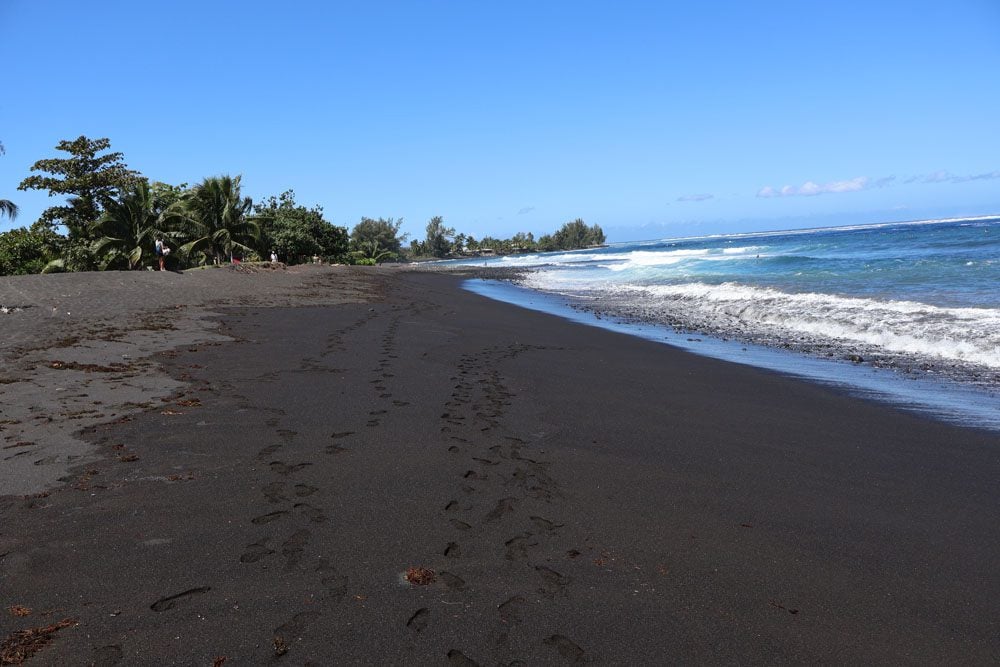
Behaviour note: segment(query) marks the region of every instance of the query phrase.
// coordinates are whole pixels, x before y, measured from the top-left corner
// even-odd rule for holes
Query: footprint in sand
[[[297,497],[306,497],[311,495],[316,492],[318,488],[310,485],[304,484],[297,484],[292,488],[294,488],[294,492]]]
[[[296,511],[304,515],[311,521],[315,523],[325,522],[327,518],[320,508],[304,503],[296,503],[293,507]]]
[[[244,554],[240,558],[240,562],[247,563],[254,563],[265,557],[274,553],[272,549],[267,548],[266,544],[268,540],[266,538],[259,542],[248,545]]]
[[[406,626],[419,633],[427,627],[429,621],[430,611],[426,608],[421,608],[414,613],[407,622]]]
[[[443,583],[449,588],[453,590],[462,591],[466,590],[466,584],[465,580],[458,576],[448,572],[442,571],[439,576]]]
[[[212,589],[208,586],[193,588],[171,596],[159,599],[149,607],[156,612],[163,612],[174,608],[176,604],[191,596],[204,594]]]
[[[498,606],[498,610],[500,614],[501,620],[508,623],[512,622],[519,623],[522,621],[521,614],[522,607],[526,604],[526,599],[518,595],[510,598]]]
[[[484,521],[487,522],[491,522],[499,519],[504,515],[513,512],[516,499],[511,497],[507,497],[499,500],[493,510],[492,510],[485,516]]]
[[[490,466],[494,466],[498,465],[501,461],[495,461],[488,459],[477,457],[471,457],[476,461],[484,465]]]
[[[321,583],[333,597],[342,598],[347,594],[348,577],[342,574],[334,567],[330,563],[329,559],[325,557],[320,557],[316,572],[322,575]]]
[[[505,541],[505,545],[506,549],[505,558],[509,560],[522,560],[527,559],[527,550],[532,547],[537,546],[539,542],[531,540],[532,535],[529,531]]]
[[[282,445],[271,445],[262,449],[258,452],[257,457],[262,460],[265,460],[271,457],[275,452],[279,451],[282,447]]]
[[[266,524],[280,519],[289,514],[289,511],[281,510],[259,516],[251,520],[251,523],[258,525]]]
[[[274,461],[269,464],[272,471],[278,474],[286,476],[304,467],[311,466],[313,463],[305,462],[294,464],[287,464],[281,461]]]
[[[460,651],[453,649],[447,653],[447,657],[450,664],[459,667],[479,667],[479,663],[467,657]]]
[[[288,500],[290,499],[283,494],[283,483],[279,482],[274,482],[266,485],[261,489],[266,499],[271,503],[277,503]]]
[[[528,518],[540,529],[548,531],[553,531],[564,526],[564,524],[558,524],[538,516],[532,516]]]
[[[296,613],[292,619],[274,629],[273,634],[274,638],[272,643],[277,657],[284,655],[288,650],[291,644],[298,639],[311,623],[322,615],[320,612],[312,611]]]
[[[562,656],[574,664],[578,664],[583,662],[584,652],[582,648],[565,636],[560,634],[555,634],[543,640],[543,644],[556,648]]]
[[[296,567],[301,559],[304,548],[311,538],[311,531],[304,529],[300,529],[287,538],[282,544],[281,548],[282,554],[286,559],[286,570],[291,570]]]

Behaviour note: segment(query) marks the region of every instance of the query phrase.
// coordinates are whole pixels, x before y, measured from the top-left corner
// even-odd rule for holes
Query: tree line
[[[68,156],[38,160],[30,169],[32,173],[19,184],[18,190],[40,190],[66,198],[63,204],[48,207],[32,225],[0,233],[0,275],[63,271],[144,269],[153,265],[155,241],[160,238],[171,251],[166,263],[173,269],[232,262],[267,260],[273,255],[291,265],[317,257],[329,262],[372,264],[403,259],[460,256],[484,252],[505,253],[572,249],[603,244],[606,238],[598,225],[588,226],[580,219],[565,224],[560,230],[535,240],[531,233],[520,233],[507,240],[458,234],[438,216],[428,221],[425,239],[412,241],[407,249],[402,246],[408,235],[401,233],[402,219],[364,217],[350,231],[325,219],[321,206],[306,207],[296,201],[293,189],[255,203],[241,193],[241,176],[211,176],[192,186],[153,181],[126,166],[123,153],[110,151],[110,139],[81,137],[62,141],[55,148]],[[12,201],[0,199],[0,215],[14,219],[19,211]]]
[[[461,233],[456,233],[454,228],[446,227],[441,217],[435,217],[427,224],[425,241],[411,241],[410,254],[414,257],[433,257],[438,258],[457,257],[480,254],[484,251],[490,251],[497,254],[509,254],[523,252],[545,252],[561,250],[571,250],[603,245],[606,241],[605,235],[600,226],[596,224],[589,226],[581,219],[566,223],[554,233],[544,235],[536,240],[532,232],[520,232],[509,238],[503,239],[486,236],[478,240],[472,236]]]

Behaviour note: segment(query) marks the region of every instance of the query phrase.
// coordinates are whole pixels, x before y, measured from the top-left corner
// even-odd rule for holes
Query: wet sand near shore
[[[118,371],[130,384],[149,377],[161,379],[165,394],[78,426],[85,447],[63,477],[36,491],[0,497],[0,642],[25,638],[17,631],[53,627],[29,664],[357,664],[613,664],[827,662],[994,663],[1000,660],[999,434],[942,424],[761,370],[694,356],[665,346],[498,303],[461,290],[452,276],[387,269],[342,270],[278,278],[284,298],[242,297],[235,286],[227,303],[178,309],[175,348],[167,338],[146,341],[142,367]],[[43,368],[11,367],[3,409],[19,405],[9,388],[39,372],[115,373],[43,366],[53,348],[24,353]],[[259,296],[272,289],[269,279],[253,277]],[[62,362],[87,339],[62,346]]]

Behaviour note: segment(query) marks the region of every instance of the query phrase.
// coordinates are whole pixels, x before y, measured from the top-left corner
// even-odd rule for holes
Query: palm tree
[[[384,260],[397,258],[397,254],[380,246],[378,241],[373,239],[368,241],[363,241],[358,244],[358,254],[361,259],[370,260],[371,263],[378,264]]]
[[[227,256],[231,261],[235,252],[250,253],[260,238],[260,227],[250,215],[253,201],[248,197],[241,197],[240,190],[241,176],[231,177],[227,175],[207,178],[193,189],[183,200],[184,218],[191,229],[189,237],[196,238],[180,247],[181,252],[188,256],[194,253],[202,253],[206,261],[210,259],[217,264],[222,263]]]
[[[139,181],[121,194],[119,198],[108,203],[103,214],[94,224],[93,231],[98,237],[90,248],[98,259],[100,269],[119,268],[135,269],[141,267],[144,253],[151,253],[157,235],[166,235],[171,218],[176,217],[176,208],[166,208],[150,188],[146,181]]]
[[[15,219],[18,213],[18,208],[14,203],[9,200],[4,199],[0,199],[0,216],[5,215],[11,220]],[[0,155],[4,154],[5,150],[3,144],[0,142]]]

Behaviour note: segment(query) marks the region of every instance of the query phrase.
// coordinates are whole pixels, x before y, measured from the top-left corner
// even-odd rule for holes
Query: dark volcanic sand
[[[179,401],[89,433],[105,457],[77,472],[77,482],[42,498],[0,500],[0,636],[72,617],[79,625],[61,629],[33,660],[38,664],[214,664],[344,664],[615,664],[830,662],[996,663],[1000,658],[1000,510],[1000,436],[931,421],[755,369],[694,356],[669,347],[515,308],[461,291],[454,277],[387,270],[371,274],[382,297],[372,303],[228,310],[223,329],[241,342],[186,348],[166,362],[173,378],[188,385]],[[435,571],[435,582],[414,587],[402,577],[414,565]],[[35,610],[23,619],[7,612],[13,603]]]

